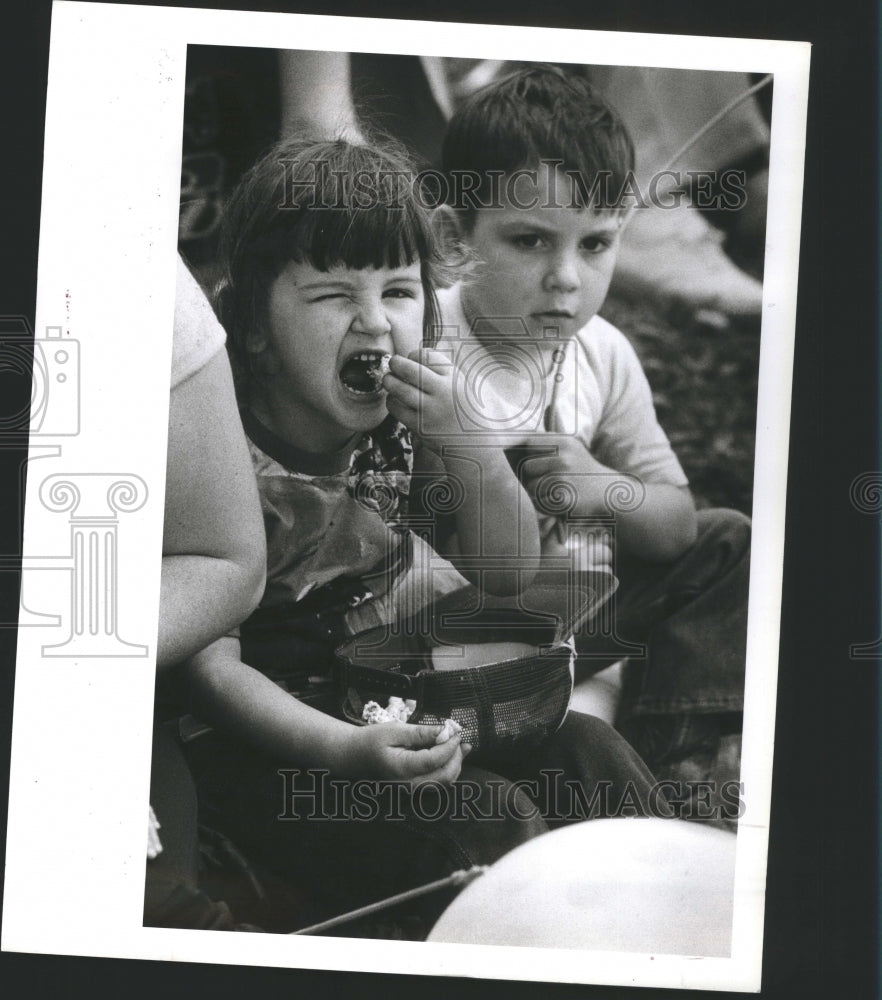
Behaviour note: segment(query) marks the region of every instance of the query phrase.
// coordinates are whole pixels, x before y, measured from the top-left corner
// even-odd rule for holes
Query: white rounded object
[[[651,818],[596,819],[563,827],[543,835],[511,851],[463,891],[444,912],[428,936],[428,941],[517,946],[549,947],[629,953],[729,957],[731,944],[736,834],[681,820]]]

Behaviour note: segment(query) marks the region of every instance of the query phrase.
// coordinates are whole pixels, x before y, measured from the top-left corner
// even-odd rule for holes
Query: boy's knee
[[[750,551],[752,520],[741,512],[733,509],[713,508],[698,511],[698,534],[695,546],[722,546],[739,555]]]
[[[654,779],[642,758],[623,736],[602,719],[576,711],[570,711],[563,727],[558,731],[561,747],[578,774],[589,781],[609,781],[619,789],[632,786],[644,793],[648,790]]]
[[[478,768],[464,767],[460,777],[457,799],[450,825],[460,843],[474,864],[491,864],[511,850],[548,831],[548,827],[527,783],[512,781]]]

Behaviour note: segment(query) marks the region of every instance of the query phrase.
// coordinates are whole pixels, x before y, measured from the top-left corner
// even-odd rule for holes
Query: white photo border
[[[32,436],[25,515],[24,566],[55,571],[23,573],[23,603],[62,615],[70,599],[71,571],[60,554],[70,552],[70,523],[39,492],[53,476],[96,484],[108,476],[127,480],[140,500],[119,511],[118,636],[148,655],[58,658],[43,653],[65,633],[47,626],[21,627],[17,656],[2,948],[11,951],[542,981],[753,991],[759,990],[779,637],[790,404],[810,47],[805,43],[83,3],[62,0],[53,6],[45,143],[36,331],[58,326],[79,351],[79,433]],[[339,939],[169,930],[142,927],[145,807],[148,796],[168,404],[186,53],[189,44],[465,56],[774,73],[774,100],[757,428],[743,766],[747,812],[739,827],[732,957],[727,959],[583,952],[347,939],[343,955]]]

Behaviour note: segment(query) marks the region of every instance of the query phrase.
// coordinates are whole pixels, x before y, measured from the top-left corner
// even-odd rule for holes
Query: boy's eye
[[[590,253],[601,253],[610,247],[612,241],[607,237],[594,236],[585,238],[582,242],[582,248]]]
[[[337,292],[333,293],[327,293],[316,297],[310,301],[313,303],[343,298],[344,297],[343,293]]]

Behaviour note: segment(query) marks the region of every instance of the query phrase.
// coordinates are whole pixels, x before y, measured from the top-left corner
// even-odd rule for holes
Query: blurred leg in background
[[[761,284],[757,277],[739,268],[727,253],[724,231],[711,224],[707,214],[690,207],[687,197],[675,208],[650,207],[637,209],[624,236],[612,291],[626,298],[645,296],[667,306],[683,306],[689,311],[715,311],[723,316],[758,316],[761,306]],[[748,74],[635,67],[593,67],[590,76],[626,122],[636,146],[636,175],[642,192],[648,190],[650,180],[703,125],[752,85]],[[746,203],[737,211],[716,211],[713,222],[728,224],[730,240],[742,244],[737,256],[761,261],[764,239],[770,127],[755,96],[734,108],[671,167],[676,171],[720,172],[742,168],[746,175]],[[669,189],[678,186],[675,180],[669,180]]]

